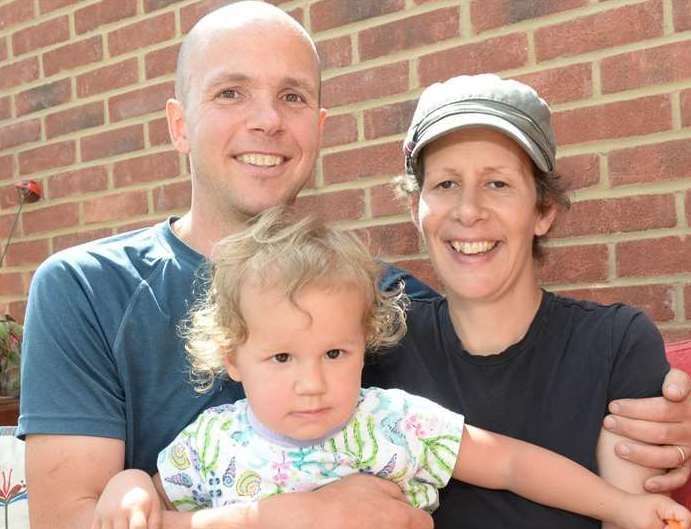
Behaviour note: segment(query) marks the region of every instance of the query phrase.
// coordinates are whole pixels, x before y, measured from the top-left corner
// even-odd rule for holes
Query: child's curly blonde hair
[[[315,217],[301,217],[288,207],[275,207],[254,218],[245,231],[228,237],[217,243],[212,254],[210,275],[207,295],[195,305],[181,329],[191,365],[192,378],[197,392],[209,391],[217,377],[225,374],[224,358],[247,339],[247,326],[240,309],[241,289],[249,280],[257,281],[262,288],[281,288],[291,302],[308,285],[324,285],[327,289],[334,285],[350,284],[362,290],[366,298],[368,308],[363,316],[363,325],[366,335],[366,346],[369,351],[394,344],[406,333],[405,316],[406,298],[401,289],[384,293],[377,287],[380,268],[363,244],[354,234],[331,227]]]

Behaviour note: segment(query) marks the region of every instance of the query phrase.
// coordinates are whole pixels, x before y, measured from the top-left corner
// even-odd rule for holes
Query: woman
[[[653,471],[628,463],[614,455],[615,435],[601,428],[611,399],[657,395],[668,368],[659,331],[641,311],[620,304],[607,306],[565,298],[543,291],[538,284],[536,261],[540,252],[540,240],[547,234],[560,208],[569,204],[554,170],[556,149],[548,105],[529,86],[492,75],[460,76],[431,86],[422,94],[405,142],[406,174],[399,182],[401,189],[410,195],[413,219],[425,241],[432,264],[445,289],[446,298],[414,299],[409,312],[409,331],[402,344],[367,370],[367,384],[398,387],[430,398],[455,411],[462,412],[470,423],[550,448],[581,463],[622,488],[642,492],[642,483]],[[444,490],[439,511],[435,515],[435,527],[478,528],[486,526],[520,528],[599,528],[598,521],[533,504],[508,492],[487,490],[455,483]]]

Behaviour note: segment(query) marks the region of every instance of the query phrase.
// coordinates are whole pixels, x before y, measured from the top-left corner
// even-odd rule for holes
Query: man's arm
[[[607,430],[637,442],[620,441],[615,446],[616,454],[622,458],[642,466],[660,469],[670,469],[667,473],[649,478],[645,482],[645,489],[651,492],[668,492],[679,488],[688,480],[691,473],[691,379],[687,373],[677,369],[672,369],[665,378],[663,385],[663,397],[636,399],[621,399],[610,402],[609,411],[613,414],[607,416],[604,421],[604,426]],[[686,455],[683,463],[681,456],[682,451]]]

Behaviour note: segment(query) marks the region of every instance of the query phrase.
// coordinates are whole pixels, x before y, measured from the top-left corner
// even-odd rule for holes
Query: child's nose
[[[306,395],[311,395],[324,393],[326,389],[326,381],[321,366],[312,364],[304,366],[299,372],[297,379],[295,382],[295,389],[297,394]]]

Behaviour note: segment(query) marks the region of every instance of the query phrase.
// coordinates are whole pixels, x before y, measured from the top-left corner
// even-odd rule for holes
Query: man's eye
[[[221,91],[220,91],[218,95],[218,97],[228,99],[234,99],[238,97],[239,95],[237,90],[233,89],[225,89]]]
[[[339,349],[333,349],[326,352],[326,354],[327,358],[332,359],[336,359],[343,355],[343,351]]]
[[[272,357],[274,362],[281,363],[286,363],[290,358],[290,357],[289,353],[279,353],[277,354],[276,354]]]

